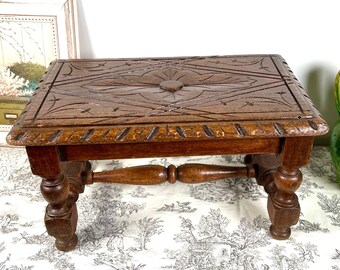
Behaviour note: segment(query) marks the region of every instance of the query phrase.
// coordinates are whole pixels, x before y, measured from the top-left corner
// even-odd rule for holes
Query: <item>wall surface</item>
[[[289,1],[251,0],[230,1],[170,0],[157,1],[145,0],[118,0],[114,1],[106,0],[78,0],[80,53],[83,58],[182,56],[226,55],[235,54],[279,53],[284,57],[324,117],[332,127],[336,123],[337,117],[333,95],[333,83],[337,72],[340,68],[340,50],[339,19],[340,1],[334,0],[313,1],[309,0]],[[317,139],[317,144],[328,144],[328,136]]]

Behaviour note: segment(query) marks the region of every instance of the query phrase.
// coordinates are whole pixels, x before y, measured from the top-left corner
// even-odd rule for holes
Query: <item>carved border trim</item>
[[[90,127],[64,128],[52,127],[35,129],[14,127],[7,138],[8,144],[28,146],[65,145],[123,143],[187,141],[202,140],[261,138],[294,137],[303,136],[319,136],[327,133],[328,127],[324,121],[320,118],[314,118],[309,120],[282,121],[276,122],[269,121],[261,122],[239,122],[195,124],[177,124],[169,125],[161,124],[152,126],[142,125],[126,126]]]

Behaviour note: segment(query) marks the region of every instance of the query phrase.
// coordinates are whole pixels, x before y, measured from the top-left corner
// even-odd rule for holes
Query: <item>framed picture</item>
[[[79,58],[79,53],[77,23],[77,12],[76,0],[20,1],[10,1],[2,2],[0,1],[0,130],[9,130],[10,126],[18,117],[34,91],[51,61],[58,58]]]

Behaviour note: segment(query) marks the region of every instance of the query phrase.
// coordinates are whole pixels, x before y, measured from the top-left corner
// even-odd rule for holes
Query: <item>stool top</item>
[[[282,57],[278,55],[244,55],[239,56],[190,57],[146,59],[59,60],[52,62],[37,91],[8,135],[7,140],[9,144],[31,146],[117,143],[136,142],[147,142],[189,140],[210,140],[232,138],[263,138],[305,136],[318,136],[327,133],[328,127]]]

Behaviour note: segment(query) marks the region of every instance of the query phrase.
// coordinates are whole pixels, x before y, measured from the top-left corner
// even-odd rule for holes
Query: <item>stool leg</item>
[[[78,216],[76,202],[78,200],[79,194],[84,192],[84,185],[83,183],[91,169],[91,164],[87,161],[82,161],[78,162],[63,162],[61,166],[63,174],[69,186],[68,192],[68,196],[66,201],[65,210],[66,210],[65,215],[59,218],[59,224],[55,227],[63,228],[62,232],[66,233],[65,237],[59,234],[49,234],[56,237],[56,241],[55,243],[57,248],[62,251],[69,251],[73,249],[77,245],[78,241],[77,236],[75,233],[77,224]],[[52,215],[46,210],[45,220],[46,228],[52,227],[51,231],[54,227],[54,221],[51,221],[50,216]],[[44,194],[43,188],[42,190],[43,194]]]
[[[256,180],[259,185],[263,186],[268,196],[268,211],[272,224],[270,228],[270,233],[274,239],[287,239],[290,235],[290,226],[297,222],[295,219],[299,217],[299,211],[300,211],[297,200],[297,197],[293,195],[295,190],[288,189],[283,185],[281,179],[278,175],[282,176],[281,172],[280,166],[275,155],[273,154],[259,154],[257,155],[253,155],[251,159],[248,158],[256,171]],[[275,178],[281,184],[281,188],[278,192]],[[287,196],[293,197],[294,198],[289,200],[287,205]]]
[[[275,176],[274,174],[275,183],[277,190],[273,193],[269,194],[267,207],[272,224],[270,228],[270,232],[273,238],[280,240],[287,239],[290,237],[291,231],[290,227],[298,222],[300,214],[300,207],[297,196],[295,193],[302,181],[302,175],[299,169],[295,167],[281,166],[276,170]]]
[[[279,165],[275,171],[274,177],[275,188],[269,192],[267,208],[272,224],[270,228],[270,232],[273,238],[280,240],[289,238],[291,231],[290,227],[298,222],[300,214],[300,207],[297,196],[294,192],[298,189],[302,182],[302,174],[299,168],[307,164],[309,159],[313,144],[313,137],[299,137],[297,138],[286,138],[283,144],[283,148],[277,159],[278,165]]]
[[[78,240],[75,233],[78,218],[76,205],[69,201],[68,201],[70,190],[70,184],[65,176],[62,174],[57,176],[42,179],[41,188],[42,195],[49,204],[46,209],[45,218],[45,224],[48,234],[56,238],[55,244],[58,249],[62,251],[71,251],[77,244]]]
[[[90,169],[89,162],[60,162],[58,147],[26,147],[33,174],[37,175],[42,177],[41,190],[42,195],[49,204],[46,208],[45,219],[45,224],[48,234],[56,238],[55,244],[57,248],[62,251],[69,251],[75,248],[78,242],[77,235],[75,234],[78,217],[76,203],[79,193],[83,192],[84,188],[82,181]]]

